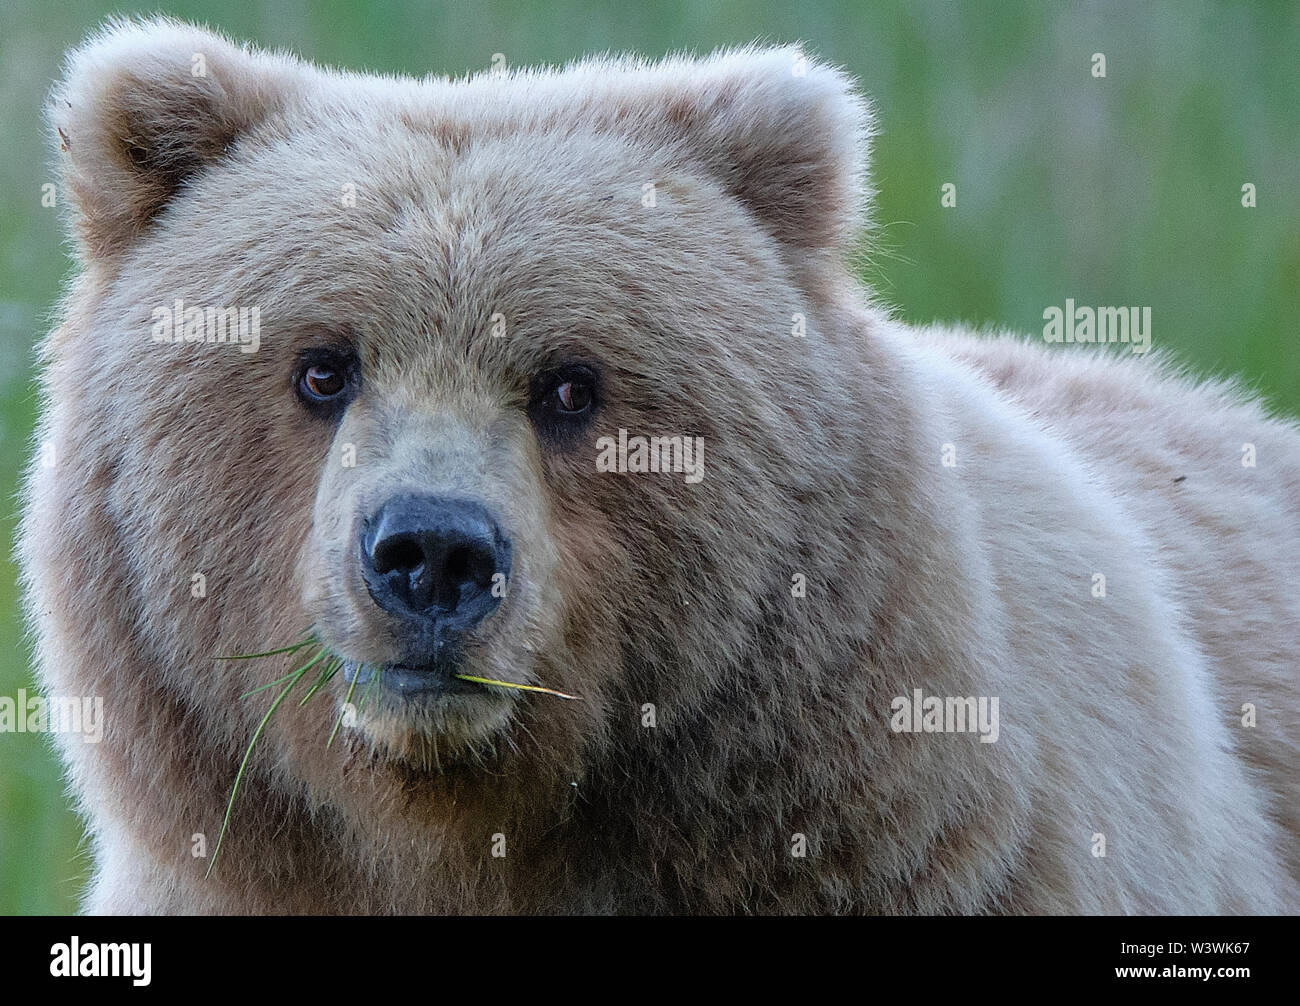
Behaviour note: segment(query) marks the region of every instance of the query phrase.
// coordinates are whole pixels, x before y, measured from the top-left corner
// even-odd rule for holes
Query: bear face
[[[195,745],[237,750],[262,715],[239,696],[280,679],[292,662],[212,665],[213,655],[256,652],[311,633],[343,666],[325,690],[334,700],[278,717],[264,733],[272,775],[291,787],[306,779],[316,800],[349,805],[320,751],[339,706],[360,685],[368,698],[350,735],[401,781],[446,796],[458,772],[519,759],[540,779],[573,786],[602,751],[639,736],[643,706],[657,703],[685,725],[743,682],[735,669],[793,634],[773,600],[789,595],[791,554],[842,576],[862,530],[819,516],[819,497],[848,498],[873,448],[861,442],[858,376],[817,326],[852,295],[840,262],[858,218],[866,113],[841,76],[788,50],[735,52],[703,62],[583,64],[562,72],[422,83],[330,74],[168,22],[119,25],[75,55],[50,108],[85,268],[67,309],[76,322],[51,340],[52,423],[76,458],[36,495],[96,501],[92,522],[65,510],[48,519],[115,570],[123,636],[146,683],[195,723]],[[599,448],[631,436],[697,445],[685,471],[601,472]],[[256,309],[255,335],[215,342],[190,320]],[[466,681],[458,675],[550,687],[578,698],[570,702]],[[504,805],[501,790],[482,780],[465,804]],[[142,684],[101,678],[95,684],[125,697]],[[837,603],[847,611],[874,599],[866,587]],[[94,445],[67,434],[73,428],[105,431]],[[204,578],[209,603],[195,604],[192,576]],[[159,333],[159,312],[175,314],[175,333]],[[860,547],[852,562],[869,570],[872,550]],[[87,595],[65,610],[102,609]]]

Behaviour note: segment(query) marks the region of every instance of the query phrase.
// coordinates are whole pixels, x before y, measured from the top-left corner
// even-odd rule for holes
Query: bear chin
[[[463,679],[474,669],[460,661],[440,666],[412,667],[399,664],[365,664],[341,659],[339,673],[325,686],[340,709],[338,724],[348,741],[367,749],[376,758],[404,763],[424,771],[439,771],[458,764],[486,765],[499,762],[508,755],[511,744],[509,737],[517,712],[518,694],[510,690]]]
[[[356,714],[355,726],[356,740],[378,758],[402,763],[424,772],[440,772],[452,766],[470,765],[484,768],[498,765],[510,756],[509,738],[514,712],[514,702],[508,699],[474,696],[458,696],[431,702],[413,703],[404,698],[376,698]]]

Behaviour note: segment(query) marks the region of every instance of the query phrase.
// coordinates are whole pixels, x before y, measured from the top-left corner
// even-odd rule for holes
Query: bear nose
[[[510,543],[488,511],[476,502],[424,496],[403,496],[389,500],[363,525],[361,547],[364,580],[372,597],[383,609],[402,618],[435,619],[445,628],[463,631],[471,628],[497,606],[510,572]]]

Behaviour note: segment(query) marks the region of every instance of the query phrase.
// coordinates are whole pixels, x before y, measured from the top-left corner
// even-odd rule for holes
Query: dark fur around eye
[[[573,363],[540,373],[534,380],[530,396],[529,416],[541,438],[556,446],[567,446],[585,429],[600,404],[600,384],[598,371],[589,364]]]
[[[295,394],[304,407],[314,415],[332,419],[338,418],[360,391],[360,367],[355,351],[325,347],[315,347],[302,352],[293,375],[293,386]]]

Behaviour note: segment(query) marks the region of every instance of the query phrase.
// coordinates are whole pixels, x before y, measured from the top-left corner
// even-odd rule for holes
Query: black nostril
[[[443,572],[444,579],[450,583],[483,586],[490,585],[492,575],[495,571],[495,556],[487,547],[468,546],[454,549],[447,554]]]
[[[389,501],[364,524],[361,543],[363,575],[370,594],[383,609],[400,616],[435,620],[447,627],[465,630],[478,622],[499,603],[501,590],[494,589],[510,575],[510,544],[485,508],[474,502],[433,497],[403,496]]]
[[[398,534],[377,542],[373,550],[373,563],[375,571],[382,574],[395,570],[414,571],[424,562],[424,555],[417,538],[413,535]]]

